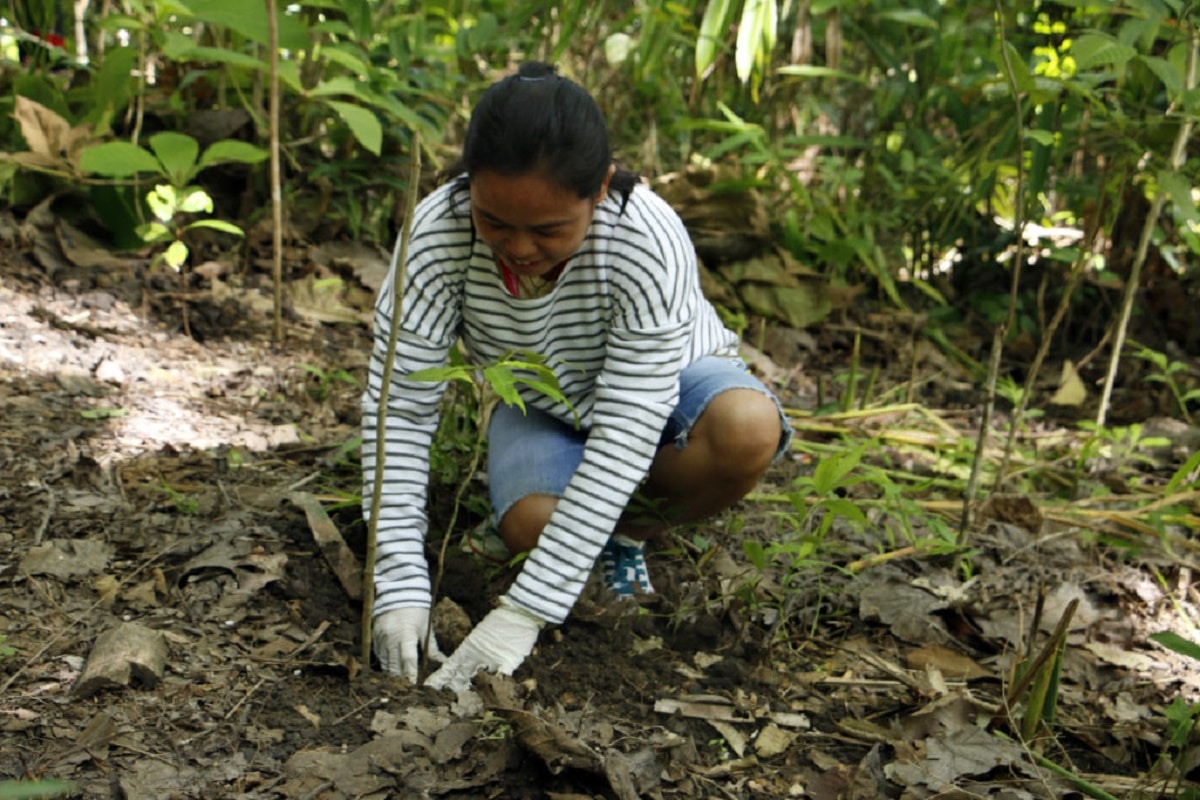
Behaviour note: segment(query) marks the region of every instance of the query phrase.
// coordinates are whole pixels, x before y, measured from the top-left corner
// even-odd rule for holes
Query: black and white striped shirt
[[[677,402],[679,370],[706,354],[737,356],[737,336],[725,328],[701,292],[694,248],[681,220],[671,207],[643,184],[635,187],[622,211],[620,197],[611,195],[598,206],[584,241],[548,294],[535,299],[516,299],[507,292],[492,252],[472,231],[468,193],[448,182],[418,204],[413,221],[402,302],[403,313],[386,416],[386,450],[375,569],[376,613],[403,607],[428,607],[431,603],[428,567],[424,552],[429,455],[445,384],[408,380],[414,370],[442,365],[459,336],[476,364],[487,364],[512,351],[531,351],[545,356],[588,436],[583,460],[507,596],[514,604],[551,623],[565,620],[624,508],[652,462],[665,421]],[[389,274],[377,297],[373,348],[363,406],[364,511],[368,514],[375,467],[376,417],[393,304],[398,243]],[[573,425],[574,411],[527,387],[520,388],[523,401]]]

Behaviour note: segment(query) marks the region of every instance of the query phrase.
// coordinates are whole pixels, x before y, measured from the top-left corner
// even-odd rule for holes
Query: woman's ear
[[[610,164],[608,171],[594,199],[594,204],[597,206],[606,199],[610,182],[616,170],[615,164]]]

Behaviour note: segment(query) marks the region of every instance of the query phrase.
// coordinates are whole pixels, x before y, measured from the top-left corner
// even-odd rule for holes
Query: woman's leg
[[[776,401],[762,391],[751,388],[733,388],[721,392],[711,399],[687,434],[684,447],[668,444],[660,448],[640,492],[644,508],[627,510],[618,526],[618,532],[635,539],[646,539],[672,526],[705,518],[724,510],[745,496],[759,481],[779,452],[783,434],[781,415]]]
[[[500,536],[510,553],[515,555],[531,550],[582,459],[587,435],[532,407],[523,411],[500,404],[493,411],[488,431],[488,480],[491,505]]]
[[[748,373],[740,361],[709,356],[686,368],[681,376],[681,399],[663,434],[663,441],[634,505],[625,512],[616,532],[634,539],[646,539],[671,527],[711,516],[738,501],[755,486],[775,458],[785,449],[791,436],[779,404],[764,385]],[[525,419],[518,410],[499,407],[489,432],[489,473],[500,535],[513,555],[533,549],[584,453],[585,436],[533,409]]]

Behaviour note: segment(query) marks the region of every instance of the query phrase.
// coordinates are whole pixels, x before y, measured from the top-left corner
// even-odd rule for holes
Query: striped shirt
[[[429,607],[432,600],[424,547],[430,446],[437,426],[444,383],[409,381],[414,370],[443,365],[460,336],[474,363],[486,365],[513,351],[530,351],[545,356],[571,409],[526,386],[519,389],[523,401],[573,426],[576,415],[589,434],[581,463],[507,596],[512,603],[549,622],[562,623],[575,603],[594,564],[637,486],[649,471],[665,422],[677,402],[680,369],[705,355],[737,356],[737,336],[725,328],[701,291],[694,247],[679,217],[667,203],[642,184],[635,187],[622,210],[622,198],[611,194],[597,207],[585,238],[549,294],[533,299],[515,299],[505,288],[493,252],[472,232],[469,191],[456,191],[451,181],[418,203],[413,220],[402,300],[402,317],[386,411],[386,446],[375,565],[376,614],[400,607]],[[374,345],[363,403],[364,510],[368,515],[375,470],[376,422],[393,305],[399,242],[375,308]]]

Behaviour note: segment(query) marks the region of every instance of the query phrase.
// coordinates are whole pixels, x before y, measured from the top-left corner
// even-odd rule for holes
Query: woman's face
[[[494,253],[513,271],[521,275],[537,277],[543,275],[574,254],[581,246],[592,220],[594,206],[605,198],[611,169],[596,197],[583,198],[537,172],[513,176],[487,170],[472,175],[470,186],[472,216],[479,235]]]

